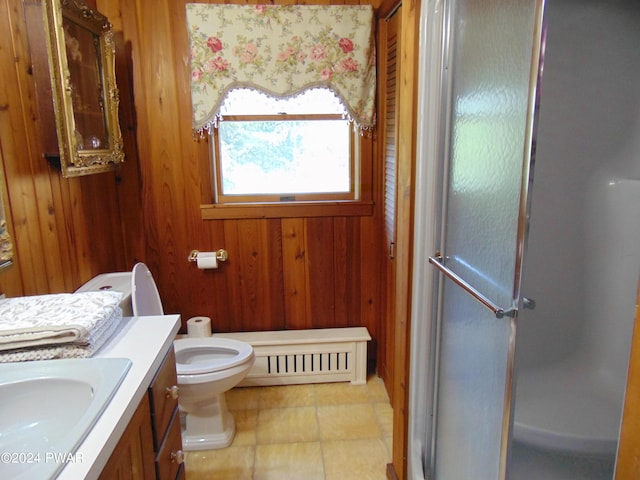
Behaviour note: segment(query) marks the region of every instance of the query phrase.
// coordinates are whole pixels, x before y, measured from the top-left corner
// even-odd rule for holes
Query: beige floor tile
[[[315,407],[294,407],[292,408],[272,409],[260,410],[258,415],[257,434],[257,444],[283,443],[319,441],[319,430]]]
[[[386,480],[386,466],[390,459],[384,443],[380,438],[374,439],[348,440],[340,440],[324,442],[322,446],[326,480],[342,480],[347,479],[370,480]]]
[[[256,445],[256,430],[257,426],[258,410],[239,410],[237,411],[231,412],[234,418],[236,426],[236,433],[232,444],[233,446],[250,445]]]
[[[376,403],[380,402],[389,403],[389,398],[383,381],[380,377],[374,376],[369,376],[367,383],[367,390],[369,395],[370,401]]]
[[[302,443],[274,444],[257,446],[256,451],[254,480],[325,480],[321,447],[319,442]]]
[[[369,398],[366,385],[352,385],[346,382],[340,383],[324,383],[315,385],[316,401],[316,405],[335,405],[344,404],[365,403],[369,402]]]
[[[373,406],[379,426],[380,426],[383,436],[391,436],[393,432],[393,411],[389,403],[374,403]]]
[[[259,405],[259,396],[261,388],[257,387],[237,387],[225,392],[225,396],[228,408],[231,411],[251,409],[258,409]]]
[[[255,451],[255,446],[232,446],[228,448],[206,451],[187,452],[185,460],[186,475],[189,480],[207,480],[211,479],[222,480],[251,480],[253,477],[253,470]]]
[[[260,409],[280,408],[291,407],[311,406],[315,405],[315,389],[313,384],[304,384],[303,385],[275,386],[264,387],[260,389],[259,404]]]
[[[185,462],[188,480],[268,480],[272,479],[283,480],[386,480],[386,464],[391,462],[393,414],[383,382],[379,377],[369,376],[367,385],[357,386],[345,383],[293,385],[273,387],[253,387],[235,388],[226,393],[227,402],[236,422],[236,435],[231,446],[225,449],[187,453]]]
[[[367,404],[318,406],[317,410],[321,439],[324,440],[347,439],[380,438],[381,432],[372,404],[366,403]]]
[[[384,435],[383,440],[387,448],[389,461],[390,462],[393,455],[393,437],[391,436],[385,436]]]

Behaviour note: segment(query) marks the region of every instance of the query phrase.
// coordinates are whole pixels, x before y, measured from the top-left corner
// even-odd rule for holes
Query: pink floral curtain
[[[329,87],[340,97],[350,117],[360,128],[367,129],[373,127],[375,120],[375,52],[373,32],[373,10],[371,6],[288,6],[200,4],[187,4],[187,20],[191,51],[191,91],[193,110],[193,128],[197,131],[209,130],[217,125],[220,106],[227,92],[236,87],[254,88],[276,97],[291,97],[313,87]]]

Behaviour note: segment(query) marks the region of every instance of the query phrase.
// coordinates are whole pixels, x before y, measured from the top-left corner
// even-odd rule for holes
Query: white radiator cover
[[[339,382],[349,381],[353,384],[366,384],[367,342],[372,339],[365,327],[339,328],[229,333],[216,334],[212,336],[234,339],[246,342],[253,346],[256,358],[253,366],[245,378],[238,386],[255,386]]]

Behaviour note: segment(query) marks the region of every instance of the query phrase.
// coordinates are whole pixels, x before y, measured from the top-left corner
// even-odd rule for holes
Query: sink
[[[67,463],[84,460],[74,457],[74,452],[101,415],[131,366],[131,360],[123,358],[91,358],[87,359],[66,359],[13,363],[0,364],[0,465],[0,477],[16,479],[47,479],[55,477]]]

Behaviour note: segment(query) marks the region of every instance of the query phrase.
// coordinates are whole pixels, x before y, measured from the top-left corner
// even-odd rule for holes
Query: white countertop
[[[176,334],[180,327],[180,315],[167,315],[165,316],[133,317],[124,319],[122,328],[92,357],[105,358],[129,358],[132,364],[125,377],[101,416],[74,454],[75,463],[68,463],[58,476],[59,480],[97,479],[127,426],[168,351],[171,347]]]

